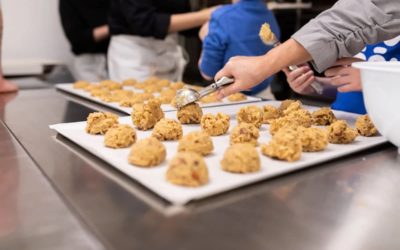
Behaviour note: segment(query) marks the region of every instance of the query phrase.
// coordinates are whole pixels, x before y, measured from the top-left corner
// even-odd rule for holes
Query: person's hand
[[[310,94],[315,92],[311,86],[311,85],[316,79],[314,73],[309,66],[310,65],[305,64],[300,66],[299,67],[299,68],[293,71],[291,71],[287,68],[283,69],[283,71],[287,77],[287,81],[292,89],[297,93],[300,94]]]
[[[209,22],[206,22],[201,28],[199,32],[199,37],[201,41],[204,41],[205,37],[208,35],[209,29]]]
[[[8,93],[13,92],[19,91],[17,85],[12,82],[7,80],[3,78],[0,78],[0,94]]]
[[[351,64],[354,62],[363,61],[356,58],[345,58],[337,61],[334,66],[326,71],[325,74],[327,77],[331,77],[331,85],[338,87],[338,92],[344,92],[361,91],[362,87],[361,84],[361,80],[360,71],[357,69],[352,67]]]
[[[268,72],[265,68],[264,58],[263,56],[253,57],[247,57],[240,56],[236,57],[232,57],[228,62],[223,69],[216,74],[215,79],[216,81],[224,77],[231,77],[235,79],[234,83],[218,91],[218,98],[221,99],[232,94],[249,89],[260,83],[268,77]]]

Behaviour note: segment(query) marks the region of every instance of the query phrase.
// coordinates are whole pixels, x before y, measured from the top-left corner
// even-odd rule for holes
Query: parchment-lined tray
[[[182,205],[192,200],[197,200],[253,183],[262,180],[270,178],[305,168],[360,151],[385,143],[387,140],[380,136],[372,137],[358,137],[354,143],[347,145],[338,145],[330,144],[325,151],[316,153],[303,153],[301,160],[296,162],[290,163],[271,159],[260,154],[262,165],[261,171],[254,173],[242,175],[224,172],[220,168],[220,161],[226,148],[229,146],[229,134],[213,138],[215,150],[211,156],[204,157],[209,169],[210,179],[209,184],[198,188],[190,188],[177,186],[169,183],[165,180],[165,174],[169,161],[176,153],[178,142],[163,142],[167,149],[167,160],[161,166],[153,168],[147,169],[140,168],[130,165],[127,160],[130,149],[110,149],[103,146],[103,136],[96,136],[87,134],[84,129],[87,122],[77,122],[79,123],[60,124],[49,126],[51,128],[110,164],[114,167],[134,179],[165,199],[176,205]],[[239,108],[247,105],[241,104],[209,108],[204,113],[213,113],[222,112],[231,115],[231,126],[230,130],[237,124],[235,115]],[[335,112],[336,116],[340,119],[346,120],[353,125],[358,115],[342,112]],[[260,131],[260,136],[259,143],[266,143],[271,139],[268,130],[268,125],[263,125]],[[195,131],[200,129],[200,125],[183,125],[184,135],[191,131]],[[137,131],[138,139],[142,139],[151,135],[151,131]],[[266,104],[271,104],[278,107],[279,102],[260,102],[252,105],[262,106]],[[130,117],[120,118],[120,123],[132,125]],[[165,114],[167,118],[175,118],[177,112],[170,112]],[[256,149],[260,152],[260,146]],[[311,107],[310,110],[316,109]]]
[[[98,98],[93,97],[87,92],[80,89],[74,89],[72,84],[57,84],[55,88],[66,92],[83,98],[97,103],[114,109],[125,113],[130,115],[133,109],[129,107],[122,107],[117,103],[109,103],[105,102]],[[238,104],[250,103],[257,102],[261,101],[261,98],[251,96],[247,96],[247,100],[243,101],[235,102],[230,102],[225,98],[222,102],[210,103],[205,104],[200,103],[201,108],[220,106]],[[175,108],[168,104],[163,104],[161,109],[165,112],[176,111]],[[132,91],[142,92],[142,90],[139,90],[132,87],[124,87],[125,89],[134,90]]]

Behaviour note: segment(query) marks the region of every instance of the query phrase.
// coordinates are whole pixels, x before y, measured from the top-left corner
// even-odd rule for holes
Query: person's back
[[[258,35],[262,24],[269,23],[273,31],[279,39],[280,34],[279,27],[275,18],[272,12],[268,10],[265,1],[259,0],[242,0],[237,3],[221,7],[215,11],[210,22],[208,34],[204,41],[203,48],[203,52],[200,67],[201,72],[205,75],[212,78],[226,63],[231,57],[238,56],[256,56],[263,55],[273,47],[264,45]],[[255,94],[265,89],[269,84],[272,79],[267,79],[263,83],[252,89],[251,94]]]

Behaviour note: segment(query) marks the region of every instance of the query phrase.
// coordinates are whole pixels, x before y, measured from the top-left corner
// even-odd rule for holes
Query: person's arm
[[[400,0],[340,0],[330,9],[320,14],[319,16],[312,20],[291,37],[301,44],[311,55],[315,67],[320,73],[335,63],[337,59],[354,56],[364,48],[366,44],[373,44],[396,37],[400,34]]]
[[[255,86],[279,71],[284,68],[290,65],[298,65],[311,60],[311,56],[304,47],[294,40],[290,39],[278,47],[277,47],[269,51],[266,55],[254,57],[232,57],[223,69],[216,74],[215,79],[216,81],[224,76],[231,77],[235,79],[234,83],[224,88],[219,91],[219,99],[241,91],[249,89]]]
[[[200,11],[180,14],[171,14],[158,12],[156,7],[149,1],[137,0],[126,0],[121,2],[122,12],[132,33],[145,37],[153,37],[159,39],[163,39],[170,33],[178,32],[191,29],[200,26],[209,20],[212,12],[214,8],[205,9]]]
[[[203,77],[207,80],[212,80],[215,75],[223,66],[227,43],[228,39],[226,33],[217,20],[211,19],[209,26],[209,30],[208,34],[205,38],[203,44],[201,57],[199,61],[199,69]]]
[[[109,37],[108,26],[104,25],[94,29],[85,27],[84,23],[81,21],[81,17],[79,17],[77,12],[68,0],[60,0],[59,5],[59,10],[62,24],[64,32],[66,36],[74,48],[75,47],[79,48],[82,50],[89,50],[99,42]]]
[[[18,90],[18,89],[17,85],[12,82],[9,81],[4,78],[2,68],[2,59],[1,61],[2,53],[2,49],[3,27],[3,18],[1,4],[0,7],[0,95],[1,93],[5,93],[14,92]]]

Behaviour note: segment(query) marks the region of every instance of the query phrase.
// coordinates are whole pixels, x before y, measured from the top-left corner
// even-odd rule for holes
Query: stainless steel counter
[[[253,185],[211,198],[190,204],[186,207],[173,207],[135,182],[49,129],[49,124],[84,120],[91,110],[103,108],[49,89],[21,91],[13,100],[4,104],[6,96],[0,96],[0,116],[19,143],[13,143],[18,147],[23,147],[22,154],[3,145],[5,131],[0,133],[0,169],[18,169],[19,173],[35,172],[34,178],[23,178],[9,177],[8,183],[0,180],[0,190],[5,190],[0,206],[0,212],[5,209],[7,214],[20,209],[21,204],[30,204],[32,209],[41,210],[41,213],[27,213],[18,220],[17,226],[36,218],[35,228],[29,227],[22,232],[16,229],[13,237],[32,247],[27,249],[43,249],[36,245],[37,241],[52,239],[56,234],[61,243],[69,242],[70,237],[81,237],[88,245],[85,249],[210,249],[311,249],[349,249],[353,250],[400,249],[400,214],[400,159],[395,148],[389,144],[303,171]],[[39,201],[38,195],[29,195],[16,191],[28,187],[28,182],[33,189],[43,184],[48,189],[42,194],[52,196],[57,206],[45,205]],[[55,220],[49,220],[47,210],[58,209],[65,215]],[[7,249],[26,249],[11,241],[7,243]],[[9,161],[10,157],[24,157],[26,161]],[[8,238],[2,236],[0,223],[0,246]],[[35,238],[30,235],[40,230],[41,234]],[[15,198],[21,202],[15,205]]]

